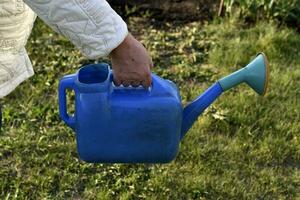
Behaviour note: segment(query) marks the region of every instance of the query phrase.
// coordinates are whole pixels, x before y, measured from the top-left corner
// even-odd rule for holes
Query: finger
[[[141,83],[144,88],[147,89],[150,87],[150,84],[144,81]]]
[[[150,73],[147,77],[147,81],[148,81],[150,87],[152,84],[152,76],[151,71]]]
[[[122,82],[118,79],[117,80],[114,76],[114,81],[113,79],[114,85],[119,86],[120,86]]]
[[[150,75],[149,77],[147,77],[143,82],[142,80],[142,84],[144,88],[149,88],[151,86],[152,80]]]
[[[132,81],[131,80],[130,85],[134,87],[139,87],[141,85],[141,81]]]
[[[144,82],[146,81],[142,81],[141,84],[143,87],[147,89],[148,87],[146,83]]]
[[[125,87],[127,87],[131,84],[130,83],[129,81],[124,81],[126,80],[122,81],[122,85]]]

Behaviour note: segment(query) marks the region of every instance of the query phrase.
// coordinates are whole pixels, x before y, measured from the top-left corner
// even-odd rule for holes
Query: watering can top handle
[[[114,84],[113,77],[113,69],[110,74],[110,80],[114,89],[117,90],[131,90],[135,91],[134,90],[138,91],[145,90],[151,93],[153,91],[158,89],[160,84],[159,83],[159,77],[156,75],[152,73],[152,82],[150,87],[148,88],[146,88],[141,85],[137,86],[139,87],[127,86],[127,87],[123,85],[117,86]]]

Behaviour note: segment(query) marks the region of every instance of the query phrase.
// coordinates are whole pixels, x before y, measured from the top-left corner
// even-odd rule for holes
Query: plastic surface
[[[263,53],[259,53],[255,59],[250,62],[247,66],[219,80],[219,82],[224,91],[225,91],[241,83],[245,82],[254,90],[255,90],[258,94],[263,95],[266,93],[268,85],[269,75],[269,65],[266,57]]]
[[[180,138],[182,119],[182,107],[178,90],[174,84],[155,75],[152,75],[153,81],[151,90],[140,88],[117,88],[112,83],[112,72],[106,64],[99,64],[86,66],[81,69],[74,75],[65,76],[60,82],[59,89],[59,96],[60,116],[67,125],[74,129],[76,133],[78,153],[81,159],[88,162],[115,163],[163,163],[171,161],[177,154]],[[66,97],[66,89],[70,88],[75,91],[75,116],[69,116],[67,112]]]
[[[66,90],[69,89],[73,90],[75,89],[74,84],[75,76],[73,75],[69,75],[71,76],[66,76],[60,81],[59,90],[59,106],[60,116],[65,123],[74,130],[75,128],[75,118],[74,116],[70,116],[67,112],[66,95]]]
[[[214,84],[209,88],[200,96],[191,103],[187,105],[184,109],[183,114],[183,120],[181,134],[181,138],[183,138],[187,132],[202,112],[218,98],[223,92],[223,90],[219,83],[218,82]]]

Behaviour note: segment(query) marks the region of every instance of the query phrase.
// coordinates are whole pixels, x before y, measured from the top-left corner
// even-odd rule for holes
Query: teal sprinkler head
[[[219,80],[219,82],[224,91],[229,90],[229,89],[238,85],[244,82],[248,84],[254,91],[260,95],[265,95],[267,91],[268,86],[269,74],[269,64],[267,59],[264,53],[259,53],[255,59],[250,62],[247,66],[223,78]]]
[[[267,92],[269,76],[269,64],[267,59],[264,53],[259,53],[247,66],[219,80],[195,100],[189,104],[184,108],[183,115],[183,119],[181,133],[181,137],[182,139],[192,125],[197,119],[200,114],[224,92],[244,82],[250,86],[254,91],[260,95],[265,95],[266,91]]]

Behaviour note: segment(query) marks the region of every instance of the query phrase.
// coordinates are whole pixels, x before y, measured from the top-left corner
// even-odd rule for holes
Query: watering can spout
[[[197,119],[200,114],[210,105],[222,94],[223,90],[220,84],[217,82],[209,88],[202,94],[192,102],[185,107],[183,111],[183,119],[181,133],[181,139],[185,135],[190,128]]]
[[[219,80],[209,88],[202,94],[184,108],[183,112],[183,116],[181,132],[181,139],[182,139],[201,113],[219,97],[223,92],[240,84],[244,82],[248,84],[254,91],[260,95],[264,95],[267,90],[269,75],[269,67],[268,62],[266,57],[263,53],[259,53],[255,59],[250,62],[247,66]]]

